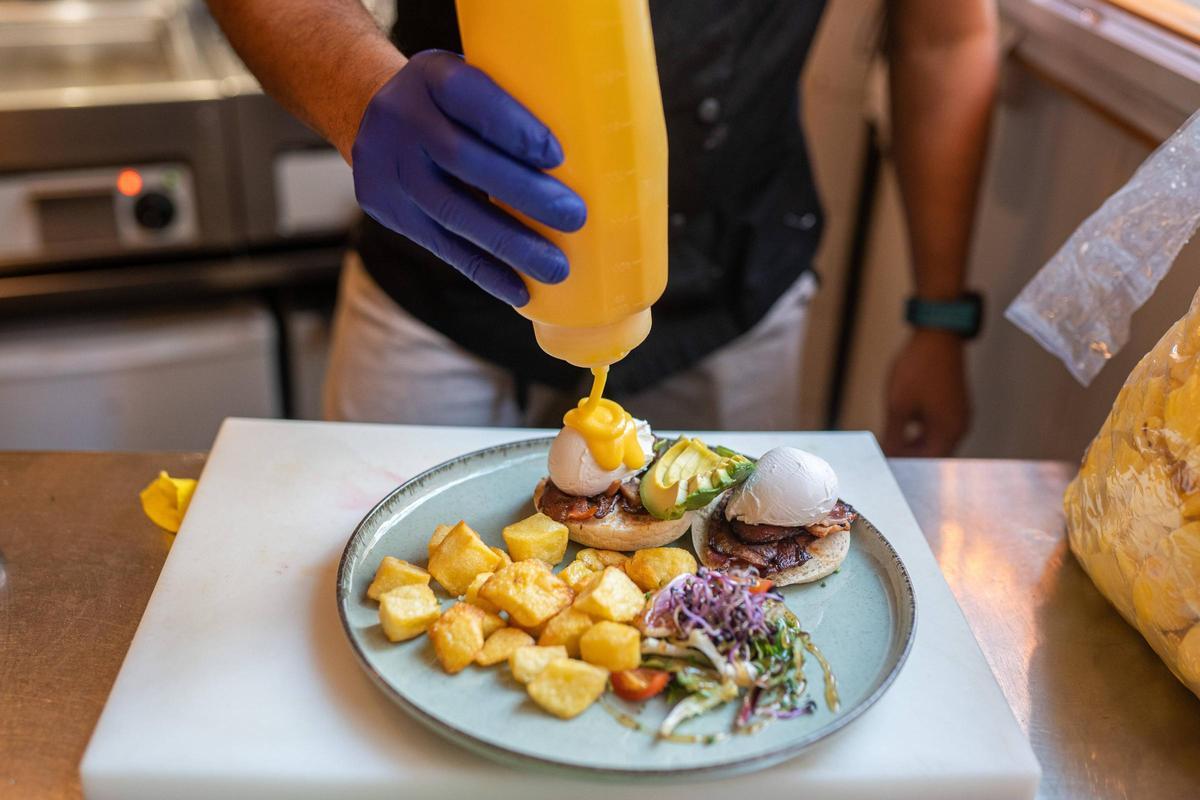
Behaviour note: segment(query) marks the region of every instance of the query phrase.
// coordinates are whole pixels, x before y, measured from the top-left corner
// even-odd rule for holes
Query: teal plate
[[[348,542],[338,571],[337,600],[344,629],[363,667],[388,697],[432,730],[477,753],[503,762],[597,779],[662,779],[728,775],[760,769],[787,759],[855,720],[888,689],[907,657],[914,635],[915,601],[909,577],[893,548],[872,524],[861,518],[853,527],[850,551],[839,572],[818,583],[784,588],[781,594],[833,667],[842,701],[836,713],[825,706],[821,669],[811,658],[806,666],[810,695],[818,703],[815,714],[772,723],[754,735],[737,735],[711,745],[657,741],[648,733],[627,728],[599,702],[571,721],[560,721],[537,708],[503,664],[488,668],[470,667],[454,677],[442,673],[427,637],[391,645],[381,633],[376,603],[366,600],[366,589],[385,554],[424,565],[428,540],[436,524],[465,519],[491,545],[503,546],[501,528],[532,513],[531,491],[544,473],[550,438],[512,442],[461,456],[417,476],[391,493],[363,518]],[[683,724],[678,732],[702,735],[729,730],[737,703]],[[650,700],[639,710],[607,695],[604,702],[634,715],[652,731],[668,711],[663,699]],[[690,535],[676,544],[690,546]],[[567,559],[578,549],[573,543]]]

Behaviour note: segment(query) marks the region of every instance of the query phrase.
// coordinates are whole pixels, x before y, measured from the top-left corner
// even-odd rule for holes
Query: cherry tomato
[[[760,578],[754,585],[749,588],[750,593],[764,593],[770,590],[773,586],[773,581],[765,578]]]
[[[646,700],[660,693],[666,686],[670,679],[670,673],[665,671],[646,668],[634,669],[615,672],[610,676],[614,692],[625,701],[638,702]]]

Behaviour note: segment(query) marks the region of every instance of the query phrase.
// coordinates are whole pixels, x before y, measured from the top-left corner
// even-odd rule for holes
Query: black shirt
[[[608,385],[615,396],[634,392],[689,366],[748,330],[810,265],[821,231],[821,214],[799,120],[799,79],[825,0],[649,0],[669,145],[670,246],[667,290],[654,308],[651,336],[612,371]],[[544,354],[536,345],[529,321],[479,289],[420,246],[364,217],[358,227],[355,244],[371,277],[404,309],[468,350],[512,370],[519,378],[571,390],[580,384],[581,371]],[[392,39],[406,55],[434,47],[461,52],[453,0],[398,0],[398,16]]]

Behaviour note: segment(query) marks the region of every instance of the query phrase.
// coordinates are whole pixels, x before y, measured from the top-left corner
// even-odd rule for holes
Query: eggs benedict
[[[564,425],[552,443],[548,457],[548,477],[539,482],[534,492],[534,502],[539,511],[567,526],[571,539],[585,546],[616,550],[628,550],[659,546],[675,540],[685,533],[694,517],[690,512],[674,519],[661,519],[648,512],[641,499],[640,477],[654,459],[654,436],[647,422],[635,419],[611,399],[601,398],[608,368],[592,370],[595,377],[591,393],[564,416]]]
[[[753,473],[741,484],[724,495],[713,505],[711,512],[698,518],[692,526],[695,549],[703,563],[712,568],[755,567],[761,576],[781,585],[811,582],[827,576],[839,567],[848,553],[850,529],[858,514],[839,498],[839,484],[831,465],[812,453],[789,447],[777,447],[761,456]]]

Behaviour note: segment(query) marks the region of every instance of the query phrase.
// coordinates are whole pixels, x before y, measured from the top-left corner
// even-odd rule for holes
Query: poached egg
[[[726,518],[752,524],[766,524],[792,527],[812,525],[824,518],[835,507],[839,493],[838,479],[829,463],[812,453],[791,447],[778,447],[768,451],[759,459],[755,470],[743,484],[735,489],[726,508]]]
[[[548,470],[551,481],[562,491],[571,495],[587,497],[602,493],[615,481],[622,481],[638,473],[640,469],[631,469],[622,465],[612,470],[604,470],[597,463],[590,452],[586,441],[580,433],[571,427],[565,427],[560,430],[550,448],[548,458]],[[652,460],[653,435],[648,422],[634,418],[636,436],[645,456],[646,465]]]

